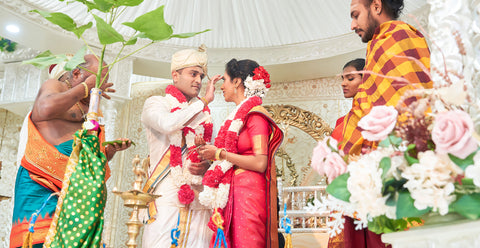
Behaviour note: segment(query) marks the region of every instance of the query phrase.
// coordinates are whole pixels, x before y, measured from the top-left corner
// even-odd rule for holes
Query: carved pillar
[[[446,83],[442,76],[448,70],[448,75],[452,82],[456,82],[463,77],[468,91],[471,95],[472,104],[473,103],[480,107],[480,44],[480,0],[426,0],[430,4],[429,27],[429,33],[432,41],[431,58],[432,78],[436,85],[442,85]],[[476,108],[467,109],[472,116],[477,116],[474,120],[477,132],[480,131],[480,114]]]
[[[0,108],[0,159],[2,162],[2,166],[0,182],[0,196],[13,197],[15,180],[18,167],[16,163],[17,149],[19,134],[19,130],[23,122],[23,118],[9,111]],[[0,247],[9,247],[9,238],[12,220],[13,208],[13,198],[11,198],[0,201],[0,221],[0,237],[6,237],[4,238],[0,238]]]
[[[431,64],[433,80],[437,85],[444,81],[439,72],[445,72],[446,68],[466,77],[466,83],[471,83],[470,79],[472,74],[472,67],[466,66],[472,63],[473,56],[472,45],[470,41],[470,33],[469,31],[472,27],[472,9],[471,11],[469,0],[427,0],[431,9],[429,19],[429,31],[432,42]],[[453,82],[459,78],[452,74],[449,74]],[[462,57],[461,51],[467,52],[466,56]],[[461,40],[462,45],[456,41]]]
[[[127,135],[128,125],[128,119],[125,119],[128,111],[128,105],[130,101],[130,95],[131,87],[130,80],[133,69],[133,59],[126,59],[115,64],[109,75],[109,82],[115,83],[113,87],[117,92],[113,94],[109,94],[111,98],[110,100],[102,99],[101,108],[103,113],[105,126],[105,132],[106,140],[112,140],[123,137],[127,137],[132,138]],[[117,217],[123,214],[123,206],[116,197],[111,192],[114,187],[123,189],[123,184],[130,184],[124,182],[130,182],[125,168],[130,164],[130,160],[125,158],[125,154],[128,150],[123,152],[119,152],[109,163],[111,170],[111,177],[107,182],[107,190],[108,194],[107,201],[107,205],[105,211],[105,221],[103,237],[103,241],[110,245],[107,247],[116,247],[123,242],[115,243],[115,232],[118,231],[118,227],[125,224]],[[113,60],[113,56],[106,56],[106,62],[110,64]],[[126,235],[126,231],[122,233]]]
[[[480,95],[480,0],[472,0],[470,4],[471,11],[472,17],[472,23],[470,31],[471,33],[470,40],[471,38],[471,44],[473,44],[473,70],[472,82],[473,82],[476,94],[476,100]]]

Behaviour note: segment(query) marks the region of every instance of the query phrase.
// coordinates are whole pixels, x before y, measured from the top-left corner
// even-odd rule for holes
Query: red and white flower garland
[[[271,86],[270,82],[269,73],[261,66],[258,67],[253,70],[254,75],[252,76],[247,76],[247,77],[244,82],[245,87],[245,91],[244,94],[246,97],[257,96],[264,98],[266,94]]]
[[[225,208],[228,201],[231,181],[233,173],[233,164],[226,160],[215,161],[204,175],[203,180],[204,190],[199,195],[199,200],[201,204],[212,208],[221,214],[224,220],[223,212],[221,209]],[[243,127],[245,118],[250,110],[254,107],[262,104],[262,100],[259,96],[254,96],[246,99],[236,107],[236,109],[230,114],[221,127],[217,137],[215,140],[215,146],[218,148],[225,148],[228,153],[237,153],[237,148],[239,131]],[[210,221],[209,226],[213,231],[217,231],[217,227]]]
[[[179,202],[186,205],[190,203],[194,200],[195,194],[189,185],[200,185],[202,182],[202,177],[191,174],[188,169],[191,162],[196,163],[201,162],[198,157],[198,153],[196,149],[194,140],[196,135],[203,135],[205,141],[210,142],[212,137],[213,125],[211,121],[210,110],[206,105],[203,112],[207,119],[194,129],[187,127],[169,134],[171,156],[170,154],[170,172],[176,185],[179,188],[178,195]],[[170,84],[165,90],[166,94],[165,98],[169,104],[171,114],[172,112],[188,107],[188,103],[184,95],[177,88]],[[185,163],[182,163],[182,137],[185,136],[185,141],[188,151]]]

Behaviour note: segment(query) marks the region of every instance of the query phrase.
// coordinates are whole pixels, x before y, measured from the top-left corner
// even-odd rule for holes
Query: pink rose
[[[332,153],[331,147],[335,148],[339,147],[337,141],[330,137],[328,137],[318,142],[317,146],[314,148],[313,152],[311,165],[314,170],[321,175],[325,175],[324,163],[327,156],[328,155]],[[328,143],[330,146],[327,145],[327,141]]]
[[[390,133],[391,133],[395,126],[398,114],[398,113],[393,106],[375,106],[371,109],[370,113],[365,116],[358,122],[358,126],[365,130],[361,132],[363,137],[367,140],[372,141],[380,141],[386,139]]]
[[[473,128],[473,122],[470,117],[466,112],[458,110],[454,110],[437,114],[432,132],[432,139],[436,146],[436,152],[443,154],[449,153],[459,158],[463,159],[472,153],[477,149],[478,145],[472,136]]]
[[[327,177],[329,183],[335,179],[338,176],[342,174],[347,172],[347,165],[345,161],[343,159],[338,153],[331,153],[326,156],[324,166],[324,170]]]

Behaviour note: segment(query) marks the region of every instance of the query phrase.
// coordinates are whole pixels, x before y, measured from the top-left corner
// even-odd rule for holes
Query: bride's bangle
[[[217,160],[222,160],[222,159],[221,159],[221,152],[224,151],[225,151],[225,159],[223,159],[223,160],[228,160],[227,159],[227,150],[224,148],[217,148],[215,155],[215,159]]]
[[[222,149],[221,148],[217,148],[216,152],[215,153],[215,160],[220,160],[220,156]]]

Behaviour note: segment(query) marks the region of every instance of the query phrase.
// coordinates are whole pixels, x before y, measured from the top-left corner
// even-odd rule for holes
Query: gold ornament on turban
[[[203,43],[197,50],[193,49],[187,49],[178,51],[172,55],[171,66],[171,71],[176,71],[188,67],[196,66],[200,66],[204,71],[206,75],[207,71],[207,62],[208,58],[206,52],[206,47]]]

